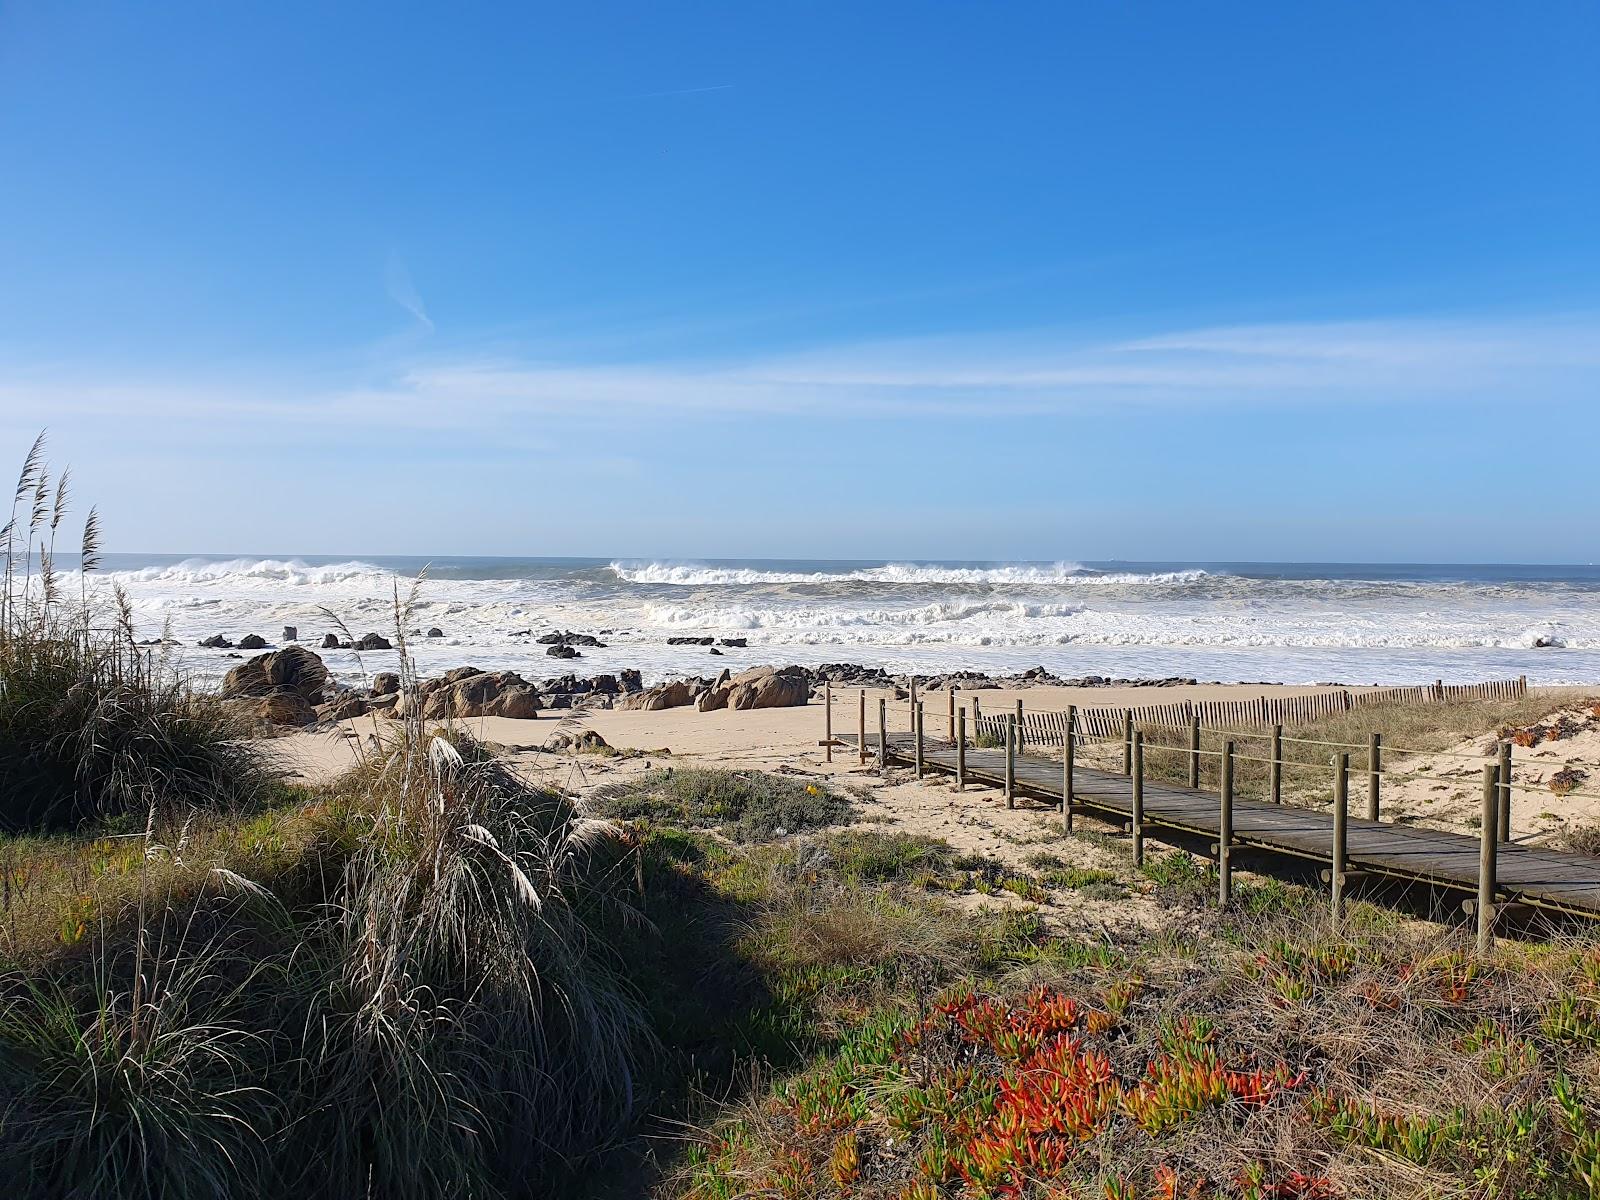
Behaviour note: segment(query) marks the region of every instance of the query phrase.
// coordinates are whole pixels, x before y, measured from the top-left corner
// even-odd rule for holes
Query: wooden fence
[[[1525,698],[1528,688],[1526,678],[1461,685],[1435,684],[1354,691],[1342,688],[1294,696],[1226,701],[1185,701],[1127,707],[1079,707],[1075,712],[1080,739],[1120,738],[1129,715],[1136,725],[1188,728],[1197,718],[1202,728],[1226,730],[1300,725],[1360,707],[1392,703],[1447,703],[1492,699],[1509,700]],[[1065,711],[1023,711],[1022,745],[1061,746],[1068,718]],[[976,722],[975,735],[982,740],[1003,744],[1007,722],[1015,712],[1003,709],[981,713]],[[981,703],[982,693],[972,693]]]

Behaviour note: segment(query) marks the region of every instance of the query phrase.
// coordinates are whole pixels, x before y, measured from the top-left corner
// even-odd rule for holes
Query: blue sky
[[[66,4],[0,3],[0,449],[14,461],[44,424],[120,550],[337,553],[1567,561],[1600,560],[1593,464],[1600,421],[1600,13],[1594,4],[1221,3],[369,5]]]

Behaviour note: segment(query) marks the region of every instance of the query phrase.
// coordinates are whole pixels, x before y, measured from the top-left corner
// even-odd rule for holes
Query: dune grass
[[[80,586],[75,596],[63,587],[56,565],[56,544],[71,505],[69,472],[52,479],[40,435],[23,464],[8,522],[0,533],[0,785],[0,830],[70,829],[85,819],[124,815],[142,819],[152,807],[176,811],[188,806],[247,805],[258,801],[271,782],[255,751],[239,738],[240,728],[222,705],[190,691],[159,652],[135,644],[131,610],[119,589],[106,598],[86,585],[99,560],[98,517],[91,509],[80,538]]]
[[[417,746],[399,745],[335,785],[266,817],[166,848],[142,837],[79,897],[47,889],[14,898],[31,919],[13,921],[12,962],[0,977],[0,1091],[11,1099],[0,1120],[0,1181],[9,1197],[260,1194],[437,1196],[540,1194],[629,1121],[641,1062],[652,1046],[642,1004],[613,948],[613,931],[637,917],[634,878],[618,829],[509,774],[468,740],[436,736]],[[11,861],[40,876],[77,869],[58,838],[10,844]],[[70,930],[44,944],[42,911],[52,895],[69,905]],[[279,859],[254,853],[276,841]]]

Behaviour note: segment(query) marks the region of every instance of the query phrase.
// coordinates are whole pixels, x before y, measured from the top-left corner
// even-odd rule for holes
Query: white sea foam
[[[358,560],[313,566],[296,559],[253,559],[239,558],[221,561],[193,558],[174,564],[111,573],[111,578],[124,583],[224,586],[236,584],[266,584],[289,587],[314,587],[345,584],[356,582],[369,583],[390,578],[391,574],[372,564]]]
[[[810,662],[848,660],[919,672],[968,667],[1010,671],[1040,663],[1063,674],[1186,674],[1204,678],[1409,680],[1527,674],[1543,683],[1600,680],[1600,587],[1592,583],[1401,578],[1275,579],[1192,570],[1094,571],[1069,562],[974,567],[905,563],[868,567],[713,566],[671,562],[475,565],[463,560],[424,582],[414,626],[444,628],[445,638],[412,640],[424,674],[468,663],[544,676],[566,670],[522,633],[564,628],[599,633],[609,646],[584,651],[583,671],[640,667],[650,676],[783,660]],[[139,637],[157,637],[169,623],[198,677],[217,676],[234,662],[194,644],[210,634],[278,636],[287,624],[315,643],[332,628],[330,610],[356,633],[391,630],[395,589],[411,584],[380,564],[359,559],[319,564],[293,558],[194,559],[162,564],[140,563],[97,577],[99,589],[115,580],[131,598]],[[713,660],[666,639],[682,635],[749,638],[750,646]],[[329,651],[329,667],[344,677],[384,667],[382,662]],[[77,580],[67,577],[62,588],[76,595]]]
[[[613,562],[610,567],[620,580],[630,583],[687,586],[854,583],[1015,586],[1097,586],[1139,584],[1184,584],[1208,577],[1208,572],[1198,569],[1150,573],[1091,571],[1076,563],[1063,562],[1047,565],[1020,564],[985,567],[960,567],[894,563],[842,572],[793,572],[752,568],[717,567],[667,562],[632,564]]]
[[[1051,646],[1376,649],[1424,647],[1442,649],[1528,648],[1542,644],[1600,649],[1600,627],[1589,637],[1571,638],[1549,624],[1532,629],[1508,628],[1497,613],[1446,619],[1427,614],[1399,614],[1391,610],[1362,613],[1341,609],[1281,610],[1266,618],[1260,612],[1219,609],[1190,611],[1175,605],[1141,608],[1098,608],[1085,605],[990,601],[954,601],[912,606],[890,607],[808,603],[757,606],[708,603],[649,604],[642,611],[647,624],[670,631],[760,631],[767,642],[780,644],[858,646],[932,644],[1033,647]]]

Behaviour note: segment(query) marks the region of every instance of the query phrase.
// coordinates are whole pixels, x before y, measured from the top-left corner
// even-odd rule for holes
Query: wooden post
[[[859,695],[858,732],[859,765],[864,766],[867,758],[866,741],[866,714],[867,710],[866,689],[861,689]]]
[[[878,713],[879,735],[879,760],[880,774],[887,770],[888,745],[887,732],[887,699],[880,697]]]
[[[1021,754],[1024,736],[1023,703],[1020,697],[1015,703],[1015,712],[1016,732],[1018,752]]]
[[[1125,776],[1131,776],[1132,771],[1133,717],[1131,709],[1125,709],[1123,729],[1123,770]]]
[[[979,723],[981,716],[980,702],[978,696],[974,695],[972,700],[973,733],[976,740],[980,733]]]
[[[1498,787],[1498,769],[1496,763],[1486,763],[1483,769],[1479,872],[1476,919],[1477,927],[1477,949],[1480,954],[1487,954],[1493,945],[1493,909],[1496,881]]]
[[[1498,839],[1505,844],[1511,841],[1511,817],[1512,797],[1511,793],[1512,771],[1512,744],[1508,741],[1503,741],[1499,748],[1499,795],[1497,817]]]
[[[914,726],[914,777],[920,780],[923,774],[924,750],[924,737],[923,733],[924,723],[923,705],[919,702],[915,707],[913,716]]]
[[[956,735],[956,702],[954,685],[950,685],[947,694],[948,728],[949,739],[954,742]]]
[[[1369,763],[1368,786],[1367,819],[1371,821],[1378,821],[1380,816],[1381,764],[1381,734],[1374,732],[1369,735]]]
[[[1340,753],[1334,757],[1334,811],[1332,865],[1330,873],[1331,895],[1331,912],[1333,923],[1337,926],[1341,920],[1347,853],[1348,753]]]
[[[1189,776],[1189,787],[1198,789],[1199,785],[1201,732],[1199,714],[1193,714],[1191,718],[1190,735]]]
[[[1224,743],[1221,766],[1220,804],[1218,854],[1218,897],[1220,906],[1227,907],[1231,901],[1231,846],[1233,826],[1234,742],[1230,739]]]
[[[832,701],[831,682],[825,682],[825,761],[832,763],[833,734],[832,729]]]
[[[1134,734],[1133,757],[1132,814],[1133,861],[1135,866],[1142,866],[1144,862],[1144,747],[1142,731]]]
[[[1271,803],[1282,804],[1282,768],[1283,764],[1282,749],[1282,723],[1273,725],[1271,741],[1271,760],[1269,768],[1269,791]]]
[[[915,715],[917,704],[917,683],[915,675],[909,677],[909,696],[910,718],[913,731],[915,726]]]
[[[955,740],[956,744],[956,785],[958,791],[964,790],[965,783],[966,749],[966,710],[963,706],[958,715],[957,736]]]
[[[1071,833],[1073,829],[1075,735],[1076,713],[1075,705],[1069,705],[1067,712],[1063,751],[1063,823],[1065,832]]]
[[[1008,809],[1015,809],[1015,753],[1016,741],[1019,735],[1015,717],[1008,715],[1006,729],[1005,786],[1005,798]]]

